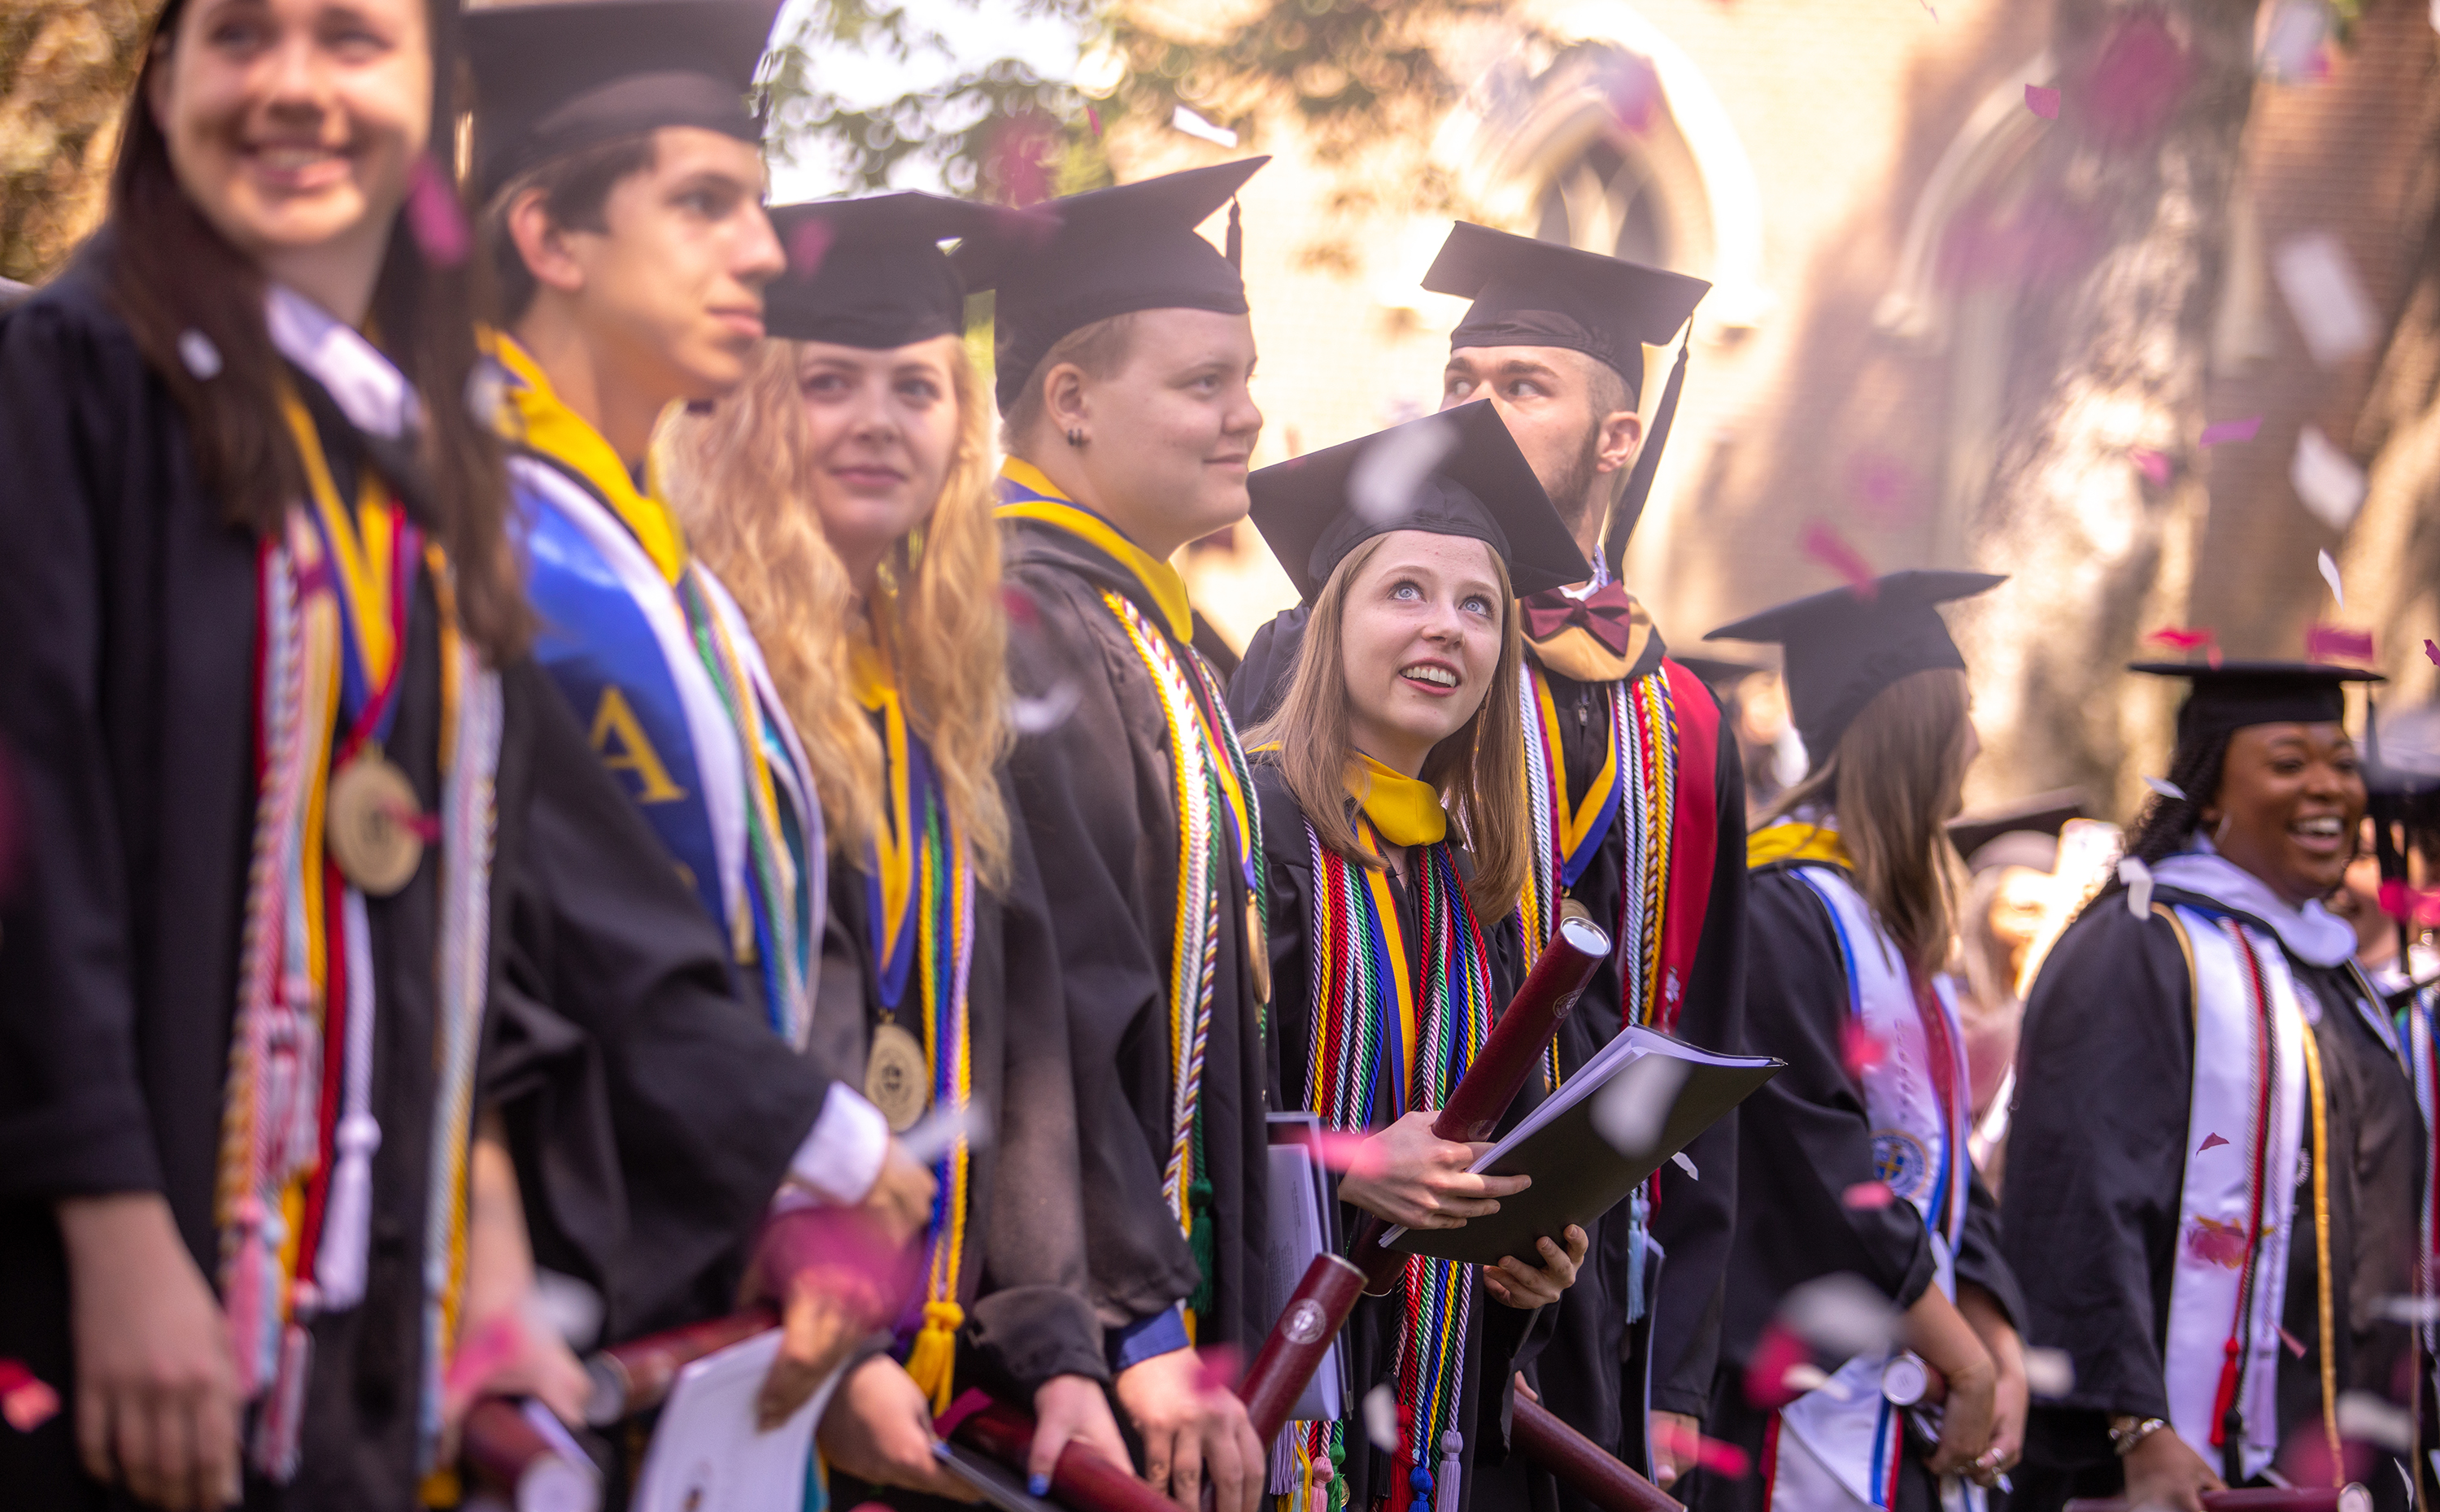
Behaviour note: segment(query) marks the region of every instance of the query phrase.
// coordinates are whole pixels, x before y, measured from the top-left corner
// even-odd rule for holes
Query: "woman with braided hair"
[[[2068,1353],[2073,1385],[2035,1410],[2015,1507],[2054,1508],[2070,1497],[2125,1494],[2132,1504],[2198,1509],[2201,1491],[2226,1485],[2363,1480],[2384,1504],[2403,1506],[2401,1476],[2341,1438],[2338,1400],[2344,1392],[2403,1393],[2406,1330],[2376,1318],[2376,1298],[2411,1290],[2421,1127],[2394,1025],[2354,963],[2355,931],[2323,908],[2355,852],[2367,795],[2344,722],[2344,683],[2373,675],[2318,664],[2140,664],[2133,671],[2191,678],[2170,771],[2129,842],[2120,879],[2087,907],[2048,956],[2027,1005],[2004,1213],[2004,1250],[2026,1292],[2029,1341]]]

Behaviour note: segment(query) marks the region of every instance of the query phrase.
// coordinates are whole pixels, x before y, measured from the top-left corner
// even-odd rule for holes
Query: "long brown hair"
[[[1531,834],[1525,805],[1522,730],[1517,713],[1521,642],[1507,567],[1491,551],[1501,605],[1500,648],[1490,689],[1472,718],[1431,749],[1419,775],[1442,795],[1473,855],[1474,868],[1469,890],[1479,920],[1487,928],[1514,909],[1531,866]],[[1344,773],[1353,757],[1344,667],[1343,618],[1353,581],[1388,537],[1376,536],[1357,547],[1335,568],[1314,603],[1292,680],[1276,712],[1245,736],[1248,747],[1274,745],[1281,774],[1321,844],[1351,860],[1375,865],[1359,848],[1348,810]]]
[[[1836,818],[1839,839],[1854,863],[1856,885],[1913,971],[1928,976],[1947,963],[1953,942],[1961,861],[1946,829],[1946,809],[1962,782],[1967,747],[1968,685],[1963,671],[1931,668],[1896,680],[1868,702],[1843,732],[1826,762],[1775,802],[1765,817],[1766,823],[1804,811],[1827,811]]]
[[[265,279],[260,269],[225,240],[187,196],[177,180],[164,134],[149,104],[154,71],[168,65],[187,0],[170,0],[157,19],[131,99],[111,184],[106,272],[107,294],[146,360],[186,415],[202,482],[222,502],[230,522],[261,533],[273,532],[305,486],[302,466],[281,422],[282,358],[272,342],[264,313]],[[522,652],[531,629],[519,567],[505,531],[509,496],[500,446],[466,401],[477,356],[465,269],[441,267],[425,259],[401,213],[393,224],[370,308],[370,328],[422,401],[422,459],[440,518],[431,522],[454,567],[458,613],[465,630],[495,665]],[[433,134],[442,145],[453,119],[457,0],[424,0],[434,83]],[[188,332],[199,333],[218,352],[221,367],[207,379],[191,371],[179,349]]]
[[[825,536],[806,489],[812,463],[796,343],[774,339],[762,347],[744,384],[704,414],[680,413],[666,423],[661,439],[664,484],[695,549],[740,602],[814,769],[834,850],[861,865],[882,820],[883,754],[871,721],[856,697],[852,669],[856,588]],[[925,525],[899,539],[882,567],[880,590],[868,607],[875,636],[892,657],[910,724],[930,749],[951,819],[966,838],[984,881],[999,887],[1008,876],[1009,823],[996,771],[1011,739],[998,534],[992,513],[991,405],[961,343],[948,360],[960,421],[958,441],[941,496]]]

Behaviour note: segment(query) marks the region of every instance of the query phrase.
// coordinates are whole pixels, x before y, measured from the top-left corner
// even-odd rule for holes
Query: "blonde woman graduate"
[[[910,1491],[961,1495],[933,1461],[929,1422],[960,1389],[980,1383],[1031,1404],[1039,1426],[1032,1461],[1037,1489],[1071,1436],[1124,1465],[1127,1455],[1103,1390],[1109,1374],[1088,1293],[1065,1011],[1045,890],[1005,777],[1010,711],[987,398],[962,346],[965,291],[938,244],[1008,212],[924,194],[905,193],[775,209],[792,270],[769,289],[769,340],[729,399],[673,423],[666,438],[674,501],[698,549],[729,585],[770,662],[774,685],[800,732],[829,821],[832,914],[820,974],[818,1029],[835,1059],[863,1066],[864,1091],[902,1134],[931,1113],[963,1114],[971,1128],[938,1159],[923,1285],[887,1348],[853,1365],[822,1418],[818,1438],[831,1469],[903,1502]],[[862,1487],[833,1484],[842,1505],[867,1500]]]
[[[2022,1445],[2027,1389],[2016,1323],[2023,1308],[1997,1249],[1996,1214],[1969,1161],[1970,1097],[1962,1027],[1944,970],[1954,948],[1956,855],[1943,826],[1959,811],[1965,775],[1977,751],[1965,665],[1937,607],[2004,581],[1985,574],[1907,570],[1767,609],[1707,636],[1782,643],[1791,706],[1813,768],[1750,833],[1747,1047],[1785,1060],[1788,1068],[1740,1108],[1738,1204],[1711,1431],[1754,1457],[1752,1477],[1701,1476],[1697,1507],[1794,1512],[1982,1506]],[[1840,1274],[1888,1301],[1896,1336],[1891,1343],[1813,1362],[1797,1344],[1816,1323],[1799,1289]],[[1884,1368],[1908,1350],[1947,1379],[1936,1445],[1883,1390]],[[1805,1362],[1832,1370],[1826,1382],[1790,1377]]]
[[[1521,669],[1515,596],[1583,578],[1586,564],[1492,405],[1478,403],[1254,474],[1252,515],[1312,610],[1281,711],[1251,733],[1271,895],[1275,1106],[1311,1109],[1330,1129],[1365,1132],[1337,1184],[1349,1233],[1366,1213],[1408,1228],[1450,1228],[1493,1212],[1531,1178],[1469,1175],[1465,1167],[1487,1147],[1437,1140],[1430,1123],[1480,1048],[1515,982],[1492,943],[1524,884],[1533,838],[1517,775],[1522,747],[1513,711]],[[1291,1501],[1319,1506],[1453,1512],[1470,1503],[1476,1456],[1498,1444],[1506,1391],[1533,1322],[1572,1284],[1588,1237],[1573,1226],[1493,1268],[1412,1257],[1390,1296],[1364,1300],[1343,1334],[1356,1400],[1385,1387],[1395,1403],[1395,1442],[1369,1440],[1364,1412],[1338,1423],[1293,1424]],[[1367,460],[1403,455],[1440,457],[1404,499],[1359,495],[1381,473]]]

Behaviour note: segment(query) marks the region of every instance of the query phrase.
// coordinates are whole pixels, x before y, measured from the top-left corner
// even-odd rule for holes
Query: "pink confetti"
[[[2242,1225],[2221,1223],[2207,1217],[2198,1217],[2196,1229],[2188,1233],[2188,1248],[2197,1258],[2230,1269],[2242,1269],[2250,1250]]]
[[[522,1323],[513,1311],[493,1317],[479,1327],[459,1347],[450,1360],[442,1381],[444,1400],[461,1404],[478,1391],[501,1368],[517,1357],[525,1342]]]
[[[1876,527],[1894,528],[1907,522],[1916,512],[1921,490],[1913,471],[1895,458],[1874,450],[1857,453],[1849,467],[1849,486],[1860,503],[1858,513]]]
[[[2306,639],[2308,658],[2316,661],[2370,662],[2374,657],[2373,638],[2368,632],[2323,624],[2309,626]]]
[[[2307,1346],[2283,1326],[2276,1328],[2284,1344],[2296,1359],[2304,1359],[2307,1352]]]
[[[1854,1184],[1846,1188],[1841,1197],[1842,1205],[1852,1210],[1862,1211],[1876,1211],[1888,1208],[1894,1199],[1895,1193],[1884,1181],[1873,1180]]]
[[[1740,1447],[1689,1431],[1664,1417],[1655,1416],[1655,1446],[1679,1462],[1691,1461],[1698,1467],[1731,1479],[1741,1479],[1750,1473],[1750,1459]]]
[[[1859,1079],[1869,1071],[1884,1063],[1888,1057],[1888,1046],[1883,1040],[1851,1019],[1842,1028],[1842,1059],[1850,1074]]]
[[[2225,422],[2207,425],[2201,433],[2200,445],[2209,446],[2224,442],[2245,441],[2253,440],[2258,432],[2263,419],[2257,415],[2240,421]]]
[[[0,1395],[12,1391],[36,1378],[28,1367],[14,1359],[0,1359]]]
[[[2157,11],[2145,9],[2127,13],[2105,44],[2091,73],[2079,90],[2079,117],[2089,121],[2095,135],[2108,144],[2131,148],[2148,146],[2157,138],[2186,92],[2190,70],[2188,55]]]
[[[1805,554],[1838,572],[1859,598],[1870,600],[1877,595],[1877,577],[1867,559],[1827,521],[1817,518],[1807,522],[1801,543]]]
[[[2171,459],[2162,452],[2144,447],[2129,448],[2128,456],[2143,475],[2157,487],[2165,487],[2170,481],[2172,474]]]
[[[424,258],[437,267],[455,268],[466,261],[471,240],[464,213],[455,187],[428,153],[418,158],[412,170],[405,210],[409,231]]]
[[[1323,1130],[1319,1137],[1319,1158],[1325,1168],[1344,1172],[1355,1170],[1360,1164],[1370,1165],[1372,1161],[1365,1149],[1371,1137],[1361,1132]]]
[[[2377,895],[2379,908],[2384,914],[2420,927],[2440,924],[2440,890],[2416,888],[2400,879],[2389,879],[2381,883]]]
[[[799,222],[791,231],[787,252],[789,277],[808,281],[816,277],[834,239],[834,230],[826,221],[816,218],[808,218]]]
[[[1765,1411],[1775,1411],[1803,1394],[1786,1384],[1789,1372],[1812,1363],[1808,1346],[1800,1339],[1775,1322],[1766,1326],[1749,1358],[1743,1383],[1749,1404]]]
[[[17,1431],[29,1433],[59,1413],[61,1403],[55,1389],[39,1379],[29,1379],[0,1395],[0,1415]]]
[[[2198,1146],[2197,1154],[2217,1147],[2228,1145],[2231,1142],[2215,1132],[2208,1134]]]
[[[2191,628],[2164,627],[2152,633],[2146,639],[2183,651],[2190,651],[2198,647],[2212,645],[2216,640],[2216,634],[2208,628]]]
[[[2033,114],[2047,120],[2056,120],[2059,113],[2059,92],[2057,88],[2029,84],[2024,89],[2025,102]]]
[[[1221,1344],[1203,1348],[1196,1353],[1196,1379],[1198,1391],[1206,1393],[1233,1389],[1242,1373],[1243,1358],[1239,1350],[1231,1345]]]
[[[2423,640],[2423,649],[2427,658],[2436,665],[2440,665],[2440,643],[2436,643],[2433,639],[2428,638]]]
[[[1103,135],[1103,129],[1101,119],[1096,109],[1089,104],[1085,107],[1089,127],[1094,136],[1098,138]]]
[[[1650,62],[1636,52],[1620,50],[1611,53],[1598,84],[1608,104],[1612,115],[1623,129],[1634,134],[1643,134],[1649,127],[1662,98],[1658,73]]]

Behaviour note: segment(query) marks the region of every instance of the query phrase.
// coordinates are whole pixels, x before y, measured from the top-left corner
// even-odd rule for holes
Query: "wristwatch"
[[[2167,1427],[2166,1421],[2159,1417],[2140,1417],[2129,1413],[2112,1414],[2108,1427],[2115,1453],[2123,1458],[2154,1433]]]

